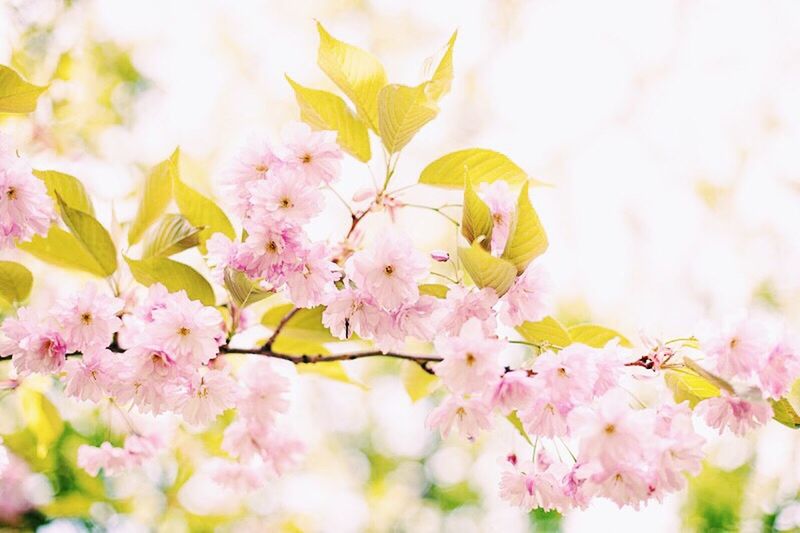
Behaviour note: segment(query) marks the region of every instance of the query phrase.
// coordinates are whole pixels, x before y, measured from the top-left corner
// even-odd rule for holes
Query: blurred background
[[[552,242],[543,260],[554,279],[556,315],[566,323],[597,320],[635,339],[641,334],[667,338],[686,336],[747,308],[773,312],[800,328],[800,3],[795,0],[648,1],[494,0],[437,1],[345,0],[196,1],[2,0],[0,4],[0,63],[14,67],[33,83],[52,84],[31,118],[1,118],[0,127],[37,168],[55,168],[78,176],[99,200],[101,219],[130,217],[145,170],[181,145],[188,180],[211,194],[240,146],[254,135],[277,136],[284,125],[300,116],[285,73],[306,87],[333,88],[316,66],[316,18],[336,37],[372,51],[383,61],[391,82],[416,83],[456,29],[455,80],[438,118],[423,129],[404,151],[391,189],[415,183],[422,168],[435,158],[460,148],[481,147],[502,151],[547,187],[534,188],[533,199]],[[58,523],[64,527],[122,530],[349,531],[768,531],[800,528],[800,436],[773,422],[751,438],[709,437],[709,462],[687,491],[636,512],[601,502],[582,512],[526,514],[501,502],[497,490],[501,457],[520,443],[512,427],[500,427],[471,445],[456,437],[442,441],[422,426],[436,398],[411,402],[394,363],[352,363],[347,370],[363,387],[313,376],[293,377],[292,427],[309,442],[304,465],[244,499],[210,484],[200,468],[185,469],[177,458],[170,474],[187,478],[179,491],[164,489],[163,472],[144,472],[103,487],[74,473],[67,450],[26,479],[46,516],[83,515],[83,520]],[[406,209],[398,217],[422,249],[454,247],[452,226],[432,212]],[[347,212],[333,200],[313,228],[316,237],[338,236],[347,228]],[[367,168],[349,160],[338,188],[346,198],[371,182]],[[34,301],[82,280],[37,275]],[[19,430],[13,395],[0,398],[0,435]],[[437,206],[455,195],[417,187],[403,197],[410,202]],[[75,428],[96,415],[69,405],[56,391],[50,395]],[[60,489],[75,492],[73,506],[53,507]],[[198,437],[183,436],[187,449],[215,438],[213,431]]]

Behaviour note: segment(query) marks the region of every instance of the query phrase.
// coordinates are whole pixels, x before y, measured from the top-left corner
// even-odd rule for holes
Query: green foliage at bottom
[[[533,531],[547,533],[556,533],[562,531],[562,515],[558,512],[554,510],[550,511],[546,511],[541,509],[535,509],[529,513],[529,517],[532,528]]]
[[[709,464],[705,464],[701,473],[697,476],[690,479],[686,505],[684,509],[684,530],[700,532],[724,532],[740,530],[740,514],[750,473],[750,465],[746,464],[734,470],[727,471],[713,466]]]

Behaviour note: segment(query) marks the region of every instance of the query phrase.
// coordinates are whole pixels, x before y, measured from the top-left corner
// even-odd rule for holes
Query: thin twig
[[[269,338],[264,345],[264,350],[270,350],[272,346],[283,329],[290,320],[299,312],[300,308],[295,307],[285,315],[280,321],[272,334]]]

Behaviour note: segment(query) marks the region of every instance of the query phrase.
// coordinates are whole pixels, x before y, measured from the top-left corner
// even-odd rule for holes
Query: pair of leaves
[[[543,346],[552,346],[558,348],[563,348],[573,343],[581,343],[594,348],[603,348],[610,340],[619,339],[620,346],[631,347],[632,345],[628,339],[619,333],[609,328],[594,324],[579,324],[567,328],[554,318],[549,316],[537,322],[525,322],[515,328],[523,337],[526,341]]]
[[[242,309],[252,304],[262,300],[274,293],[274,292],[265,290],[256,282],[247,277],[245,274],[237,270],[227,267],[224,272],[224,285],[231,298],[238,308]]]
[[[143,197],[128,234],[129,243],[133,245],[139,241],[146,231],[164,212],[172,199],[174,199],[180,212],[190,225],[201,229],[197,236],[202,250],[206,240],[219,231],[231,239],[236,238],[232,224],[218,205],[183,182],[180,177],[179,166],[180,150],[176,148],[170,157],[154,167],[145,180]]]
[[[0,65],[0,113],[29,113],[35,111],[38,98],[48,87],[34,85],[26,81],[14,70],[6,66]]]

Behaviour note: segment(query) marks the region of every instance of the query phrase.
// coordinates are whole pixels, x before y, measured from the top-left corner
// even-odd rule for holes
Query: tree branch
[[[299,312],[300,308],[295,307],[284,316],[280,321],[276,327],[274,331],[270,337],[266,342],[263,347],[264,350],[270,351],[272,346],[283,329],[292,318]]]

